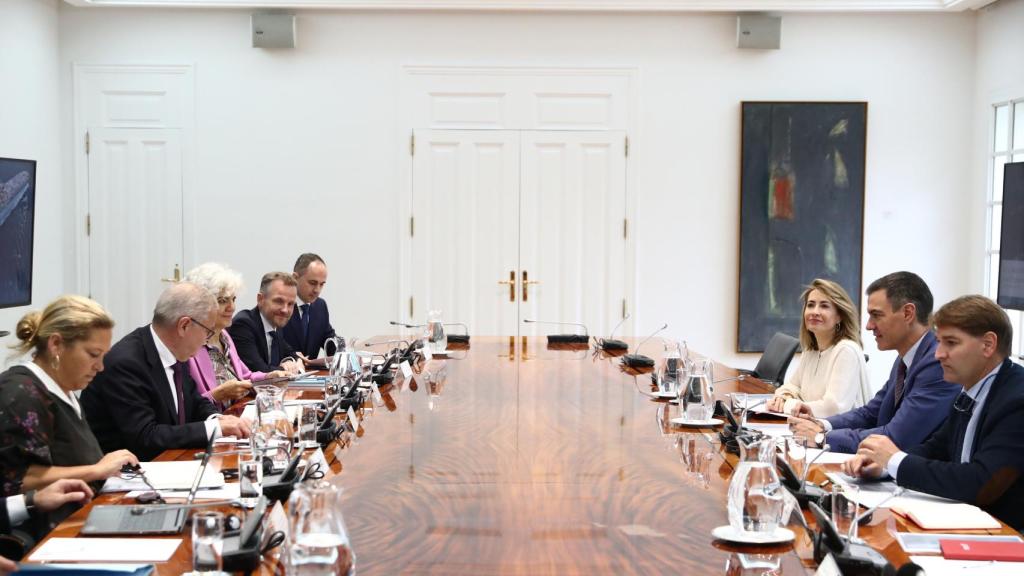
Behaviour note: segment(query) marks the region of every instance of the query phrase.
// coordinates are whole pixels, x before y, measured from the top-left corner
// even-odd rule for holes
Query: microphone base
[[[812,502],[821,506],[824,498],[829,495],[822,489],[815,485],[808,483],[800,490],[790,490],[790,493],[796,498],[800,505],[801,509],[808,509],[808,505]]]
[[[653,368],[656,362],[651,358],[647,356],[638,354],[627,354],[623,356],[623,364],[631,368]]]
[[[570,334],[555,334],[547,336],[548,344],[589,344],[590,339],[588,335]]]
[[[223,560],[223,571],[232,573],[237,572],[249,573],[258,569],[262,560],[259,548],[259,544],[262,540],[261,534],[254,538],[257,546],[245,547],[241,547],[240,534],[232,536],[225,536],[223,540],[222,558]]]
[[[877,551],[866,545],[847,542],[844,549],[840,552],[830,549],[824,541],[824,537],[819,531],[814,538],[814,557],[816,562],[820,563],[826,555],[831,554],[842,574],[881,576],[892,572],[892,565]]]
[[[470,336],[461,334],[449,334],[447,337],[448,343],[461,344],[469,344],[470,340]]]
[[[626,342],[620,340],[614,339],[601,339],[599,343],[600,349],[608,351],[616,351],[627,350],[628,346]]]

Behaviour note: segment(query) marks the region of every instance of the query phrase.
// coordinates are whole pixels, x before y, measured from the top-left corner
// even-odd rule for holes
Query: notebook
[[[891,507],[892,511],[911,519],[922,528],[931,530],[1000,529],[1001,523],[986,512],[975,506],[964,503],[944,503],[915,500],[905,500]]]
[[[939,541],[944,558],[956,560],[989,560],[1019,562],[1024,562],[1024,542],[1001,542],[950,539]]]

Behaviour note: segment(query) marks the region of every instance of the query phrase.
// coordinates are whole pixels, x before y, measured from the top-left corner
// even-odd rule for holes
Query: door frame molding
[[[629,232],[625,241],[625,296],[631,318],[620,329],[630,333],[639,310],[636,285],[636,233],[637,195],[640,172],[638,159],[642,140],[639,128],[639,103],[637,97],[640,79],[639,68],[633,67],[554,66],[550,67],[497,65],[491,66],[459,65],[404,64],[399,67],[399,86],[396,133],[399,174],[398,179],[398,273],[394,317],[410,322],[423,315],[425,303],[416,303],[413,318],[408,315],[411,294],[412,244],[410,222],[413,215],[413,176],[412,133],[418,129],[463,129],[559,130],[559,126],[543,126],[535,115],[524,114],[519,110],[508,113],[510,106],[504,97],[507,93],[495,93],[494,85],[507,84],[522,97],[526,91],[534,95],[550,91],[547,83],[557,84],[559,93],[587,96],[607,91],[609,95],[609,113],[605,125],[564,125],[563,130],[625,130],[628,140],[626,167],[625,213],[629,223]],[[431,108],[426,102],[438,93],[449,94],[475,94],[490,98],[508,115],[489,122],[440,122],[430,118]]]
[[[182,271],[187,270],[190,262],[194,262],[196,255],[194,222],[195,208],[195,114],[194,66],[190,64],[86,64],[74,62],[72,66],[73,127],[72,154],[74,205],[72,232],[75,258],[74,291],[87,295],[90,288],[89,236],[86,229],[86,218],[89,213],[89,200],[88,159],[85,146],[86,133],[96,120],[89,117],[89,101],[95,94],[89,94],[89,79],[101,75],[124,75],[127,79],[133,75],[162,75],[172,78],[181,94],[175,112],[178,122],[140,123],[134,126],[131,122],[99,127],[124,128],[173,128],[181,130],[182,172]]]

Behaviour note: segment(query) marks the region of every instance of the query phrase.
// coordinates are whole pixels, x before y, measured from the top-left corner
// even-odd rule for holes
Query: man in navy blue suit
[[[1024,369],[1009,359],[1013,328],[1005,311],[987,297],[972,295],[958,298],[944,305],[936,314],[934,320],[938,338],[936,354],[946,380],[963,386],[942,427],[924,443],[917,446],[902,446],[885,436],[871,435],[861,443],[856,456],[844,464],[845,471],[854,476],[877,477],[885,472],[906,488],[977,505],[1018,530],[1024,525],[1024,483],[1020,480],[1024,467]]]
[[[295,350],[306,363],[316,365],[315,361],[326,340],[335,336],[335,331],[331,325],[327,303],[319,296],[327,280],[328,271],[325,262],[318,254],[304,253],[295,262],[293,274],[296,280],[298,301],[290,320],[284,329],[284,338],[288,345]]]
[[[865,327],[873,332],[879,350],[896,350],[899,355],[892,368],[889,380],[870,402],[863,406],[822,420],[815,419],[812,411],[805,405],[798,405],[796,411],[799,417],[790,421],[796,435],[806,437],[809,445],[818,446],[828,444],[835,453],[854,453],[862,440],[873,434],[885,435],[901,446],[911,447],[921,443],[942,424],[961,387],[944,380],[941,368],[934,356],[937,341],[928,324],[933,305],[933,297],[926,283],[914,273],[896,272],[873,281],[866,290],[868,297],[868,320]]]
[[[238,312],[228,330],[237,350],[239,357],[251,371],[268,373],[277,370],[284,370],[292,374],[296,374],[304,370],[301,360],[296,359],[297,353],[282,336],[283,330],[293,313],[297,291],[295,277],[285,272],[269,272],[262,277],[257,298],[257,306],[251,309],[244,309]]]

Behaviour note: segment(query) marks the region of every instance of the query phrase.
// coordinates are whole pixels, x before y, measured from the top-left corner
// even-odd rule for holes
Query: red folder
[[[973,540],[961,540],[952,539],[948,540],[940,540],[940,545],[944,558],[959,560],[991,560],[1017,562],[1024,562],[1024,542],[979,541]]]

